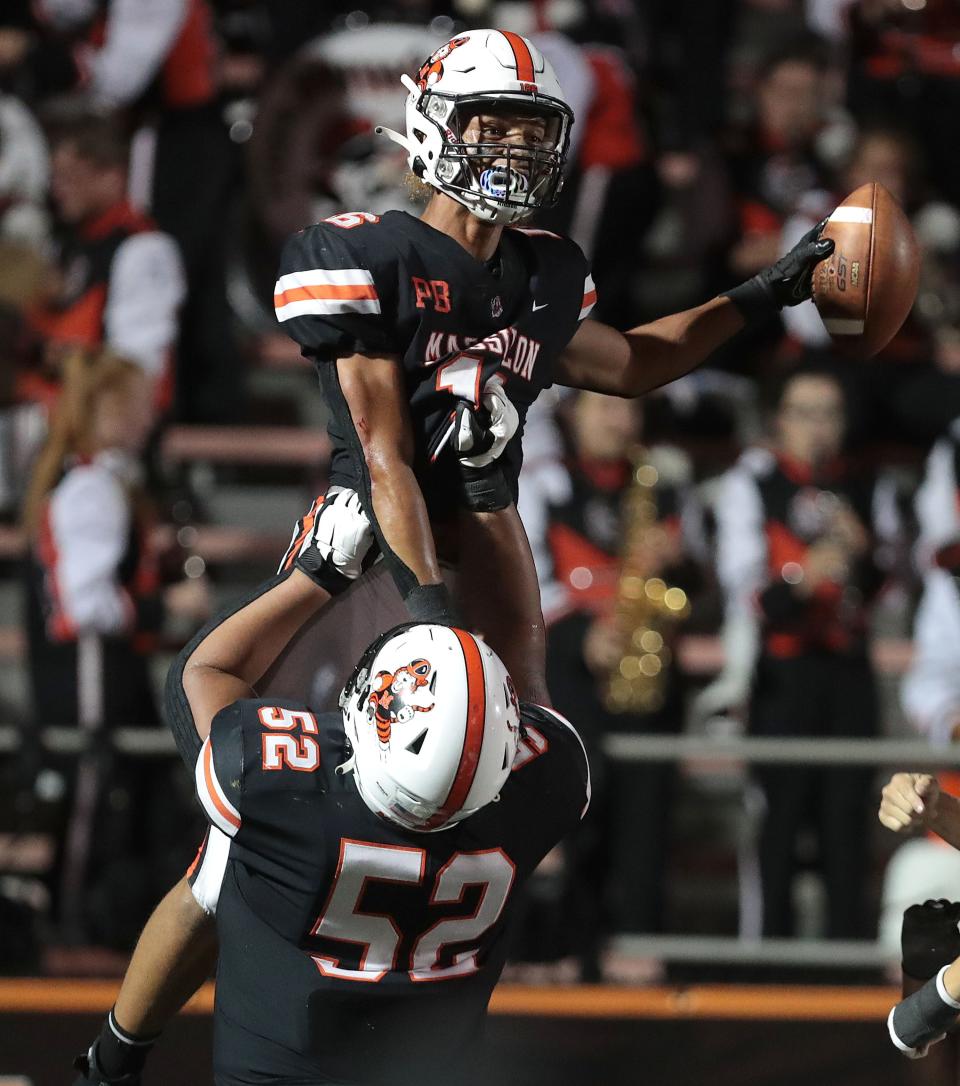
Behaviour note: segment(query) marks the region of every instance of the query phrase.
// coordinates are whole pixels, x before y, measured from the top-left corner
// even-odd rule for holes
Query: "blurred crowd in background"
[[[592,748],[597,801],[580,834],[546,865],[528,904],[518,954],[529,962],[571,960],[581,978],[638,976],[604,948],[610,933],[672,931],[869,938],[898,926],[902,894],[956,897],[960,867],[950,850],[921,839],[906,844],[883,871],[890,845],[873,841],[876,773],[861,767],[764,766],[683,774],[672,764],[610,761],[601,747],[609,734],[651,732],[824,737],[922,734],[944,748],[960,736],[960,141],[960,4],[953,0],[554,0],[516,2],[400,0],[382,5],[219,0],[6,0],[0,13],[0,491],[2,599],[22,609],[25,643],[1,637],[0,707],[17,734],[0,757],[0,970],[36,969],[44,945],[130,946],[151,905],[184,868],[200,833],[187,779],[172,759],[123,757],[94,742],[81,757],[39,742],[48,724],[101,734],[126,725],[156,729],[163,661],[235,589],[272,573],[269,554],[238,559],[239,572],[220,574],[190,548],[198,525],[217,523],[217,497],[293,475],[303,504],[323,487],[323,462],[286,470],[277,429],[322,431],[323,411],[313,375],[273,320],[272,291],[280,248],[288,233],[341,211],[411,209],[402,151],[372,132],[376,124],[403,127],[400,79],[460,27],[497,26],[531,36],[552,62],[576,117],[563,195],[537,224],[572,235],[591,259],[599,296],[593,316],[622,329],[697,304],[765,267],[861,183],[881,181],[910,215],[924,256],[919,297],[907,324],[876,360],[853,363],[835,352],[810,302],[734,339],[702,369],[636,404],[552,389],[530,417],[520,506],[541,573],[553,697]],[[267,445],[218,476],[202,453],[164,456],[185,428]],[[658,581],[675,605],[644,622],[655,638],[631,646],[627,575]],[[236,499],[229,522],[254,534],[265,527],[263,504]],[[644,657],[657,659],[643,700],[623,698]]]

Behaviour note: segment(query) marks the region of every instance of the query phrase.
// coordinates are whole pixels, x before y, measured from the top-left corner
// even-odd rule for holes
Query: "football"
[[[917,294],[920,264],[918,246],[909,220],[887,189],[879,183],[872,182],[859,187],[839,205],[829,217],[822,236],[833,239],[836,246],[831,256],[817,265],[813,273],[813,299],[826,328],[839,351],[850,358],[866,359],[878,353],[900,329],[911,309]]]

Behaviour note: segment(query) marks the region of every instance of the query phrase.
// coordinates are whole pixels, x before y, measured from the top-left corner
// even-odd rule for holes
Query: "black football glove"
[[[341,593],[372,565],[378,554],[372,527],[356,492],[349,489],[335,486],[330,488],[319,509],[294,561],[294,566],[309,576],[317,585],[333,595]]]
[[[74,1086],[93,1084],[97,1086],[140,1086],[142,1068],[157,1039],[157,1035],[139,1036],[131,1034],[118,1025],[112,1008],[99,1035],[87,1052],[76,1057],[73,1067],[80,1074],[74,1080]]]
[[[828,220],[824,220],[803,236],[786,255],[742,284],[724,293],[738,308],[748,324],[766,319],[784,307],[794,306],[812,296],[812,272],[816,264],[830,256],[834,249],[834,240],[819,237]]]
[[[79,1073],[73,1082],[73,1086],[82,1086],[92,1084],[99,1086],[141,1086],[142,1079],[139,1072],[132,1072],[114,1078],[109,1078],[97,1062],[97,1045],[93,1044],[89,1051],[76,1057],[73,1064],[74,1069]]]
[[[901,933],[902,965],[903,972],[916,980],[927,980],[935,976],[941,967],[960,957],[960,903],[940,899],[926,901],[909,907],[904,914]]]

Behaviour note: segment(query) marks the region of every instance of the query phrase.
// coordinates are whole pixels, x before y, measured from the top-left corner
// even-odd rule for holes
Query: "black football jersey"
[[[339,714],[314,715],[301,702],[242,700],[218,713],[196,764],[197,789],[212,826],[192,878],[197,899],[210,904],[212,882],[220,941],[213,1059],[219,1082],[320,1082],[399,1086],[403,1083],[452,1082],[476,1035],[505,959],[507,921],[520,887],[545,854],[577,823],[589,801],[589,771],[580,737],[559,714],[532,705],[522,706],[522,746],[499,799],[458,825],[436,833],[410,832],[372,813],[359,796],[352,774],[335,772],[350,754]]]
[[[518,228],[506,229],[495,257],[486,263],[476,260],[457,241],[407,213],[394,211],[379,217],[364,212],[340,215],[295,234],[284,248],[275,296],[277,318],[318,367],[322,386],[334,416],[329,432],[334,446],[331,481],[358,489],[362,467],[350,417],[343,407],[333,359],[354,353],[398,355],[402,361],[415,438],[415,468],[432,518],[441,519],[452,512],[454,460],[450,448],[443,448],[457,398],[479,402],[483,385],[495,372],[501,376],[522,423],[501,461],[515,490],[522,459],[521,437],[527,409],[542,389],[553,383],[555,362],[597,299],[586,260],[576,243],[544,230]]]

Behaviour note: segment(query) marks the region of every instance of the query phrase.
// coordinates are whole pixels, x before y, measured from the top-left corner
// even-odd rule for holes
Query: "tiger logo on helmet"
[[[467,36],[461,36],[452,39],[440,47],[421,65],[417,77],[417,86],[423,91],[438,82],[443,76],[443,62],[453,50],[464,44],[469,40]]]
[[[519,749],[520,717],[508,685],[509,675],[492,648],[468,631],[444,625],[410,622],[386,632],[366,649],[343,689],[340,702],[350,753],[337,772],[352,773],[360,796],[371,812],[406,828],[430,833],[449,828],[494,800],[509,777]]]
[[[381,750],[385,752],[389,750],[393,723],[407,723],[417,713],[430,712],[435,703],[423,704],[412,701],[421,689],[430,685],[432,666],[426,659],[416,659],[409,664],[398,668],[395,672],[381,671],[375,677],[374,686],[369,695],[368,710],[376,727]]]

